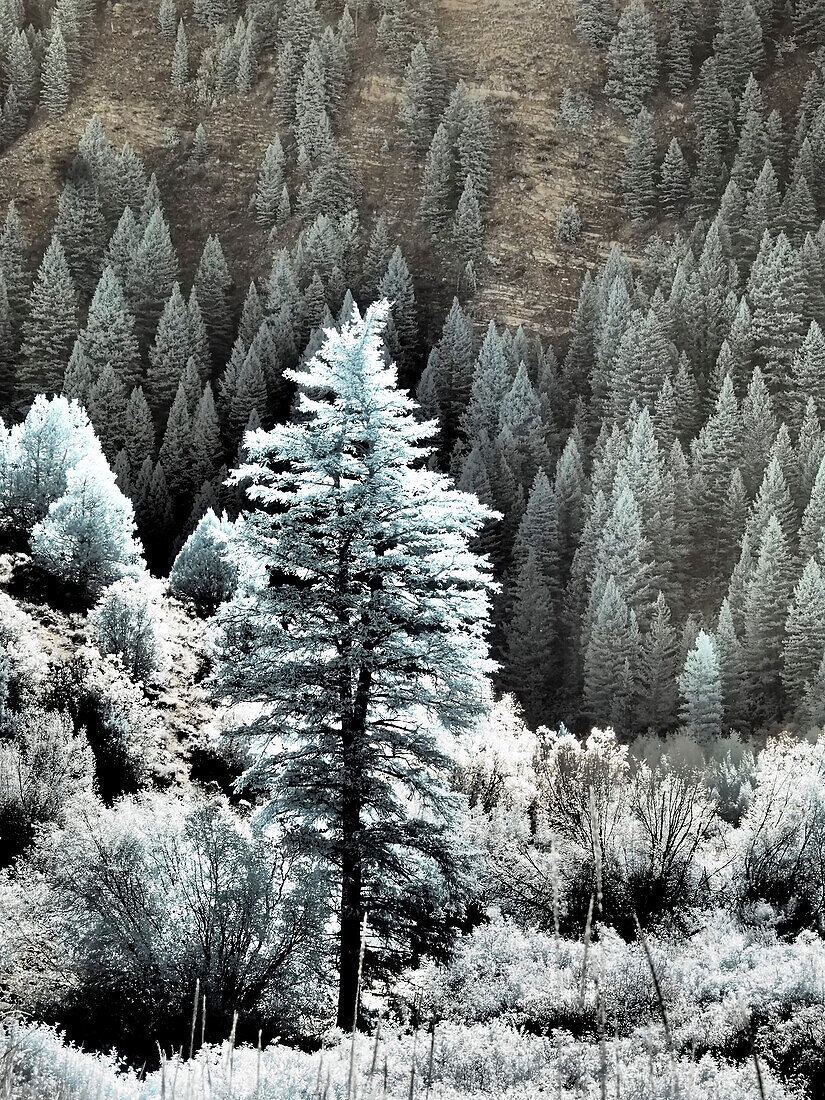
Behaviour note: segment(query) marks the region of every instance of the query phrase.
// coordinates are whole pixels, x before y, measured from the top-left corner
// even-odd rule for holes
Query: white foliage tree
[[[362,922],[368,890],[398,890],[403,850],[403,880],[438,880],[454,849],[448,827],[458,805],[447,787],[447,737],[468,730],[487,706],[486,676],[491,669],[485,638],[490,581],[486,564],[467,547],[490,514],[473,496],[454,489],[446,477],[424,466],[434,425],[417,422],[414,402],[397,387],[396,367],[386,365],[380,344],[389,309],[383,301],[336,332],[329,330],[320,352],[300,370],[288,373],[299,388],[300,422],[247,434],[244,445],[248,464],[233,475],[235,483],[245,481],[253,508],[243,528],[242,545],[266,569],[263,581],[247,579],[219,614],[220,631],[214,681],[217,692],[238,702],[255,703],[256,718],[244,715],[242,732],[254,739],[259,755],[249,774],[271,789],[268,817],[291,829],[306,851],[316,851],[337,869],[340,885],[340,972],[337,1019],[348,1030],[354,1024]]]

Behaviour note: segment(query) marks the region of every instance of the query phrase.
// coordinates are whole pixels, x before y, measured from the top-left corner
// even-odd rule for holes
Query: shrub
[[[562,126],[569,130],[580,131],[589,125],[593,118],[593,104],[587,93],[566,86],[563,91],[560,103],[559,118]]]
[[[158,716],[148,704],[142,690],[127,674],[115,657],[103,657],[92,645],[82,649],[69,661],[52,669],[46,703],[70,714],[76,727],[84,728],[94,756],[97,785],[101,796],[107,803],[122,795],[135,793],[157,774],[161,765],[160,750],[162,735]]]
[[[91,793],[93,778],[93,759],[84,731],[77,731],[67,715],[39,710],[22,711],[13,721],[11,738],[0,742],[0,865],[6,865],[30,843],[36,826],[63,821],[67,805]]]
[[[825,734],[812,744],[783,735],[769,741],[757,759],[755,790],[740,827],[734,835],[738,852],[734,888],[738,889],[741,903],[765,901],[777,910],[781,925],[789,929],[820,928],[825,917]]]
[[[14,714],[20,711],[33,706],[42,688],[45,669],[45,662],[38,643],[35,624],[31,617],[20,610],[13,600],[4,593],[0,593],[0,736],[4,733]]]
[[[169,577],[170,590],[174,595],[192,600],[199,612],[206,615],[212,615],[219,605],[230,598],[235,590],[238,578],[238,567],[233,552],[232,542],[233,526],[224,515],[220,520],[210,507],[205,513],[177,556]]]
[[[582,232],[582,223],[576,203],[571,203],[563,206],[559,211],[556,222],[556,240],[562,243],[571,244],[576,242],[580,239]]]
[[[207,1000],[207,1033],[217,1039],[227,1036],[236,1010],[249,1028],[262,1015],[291,1031],[310,1027],[330,1008],[317,983],[325,943],[320,933],[326,914],[327,885],[319,881],[311,864],[261,834],[256,834],[219,799],[206,802],[177,796],[155,795],[138,800],[122,800],[114,807],[73,819],[64,831],[45,837],[38,848],[38,863],[51,889],[50,907],[59,917],[53,934],[77,985],[64,1016],[68,1025],[77,1024],[103,1048],[116,1040],[121,1051],[151,1053],[156,1036],[171,1043],[186,1033],[196,981]]]
[[[145,683],[153,680],[166,666],[166,655],[161,635],[161,627],[159,611],[160,586],[146,576],[138,578],[125,578],[111,585],[88,616],[91,639],[102,654],[118,656],[126,670],[134,679]]]

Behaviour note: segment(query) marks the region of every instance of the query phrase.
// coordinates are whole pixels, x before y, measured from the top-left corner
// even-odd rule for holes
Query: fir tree
[[[257,185],[251,203],[258,221],[265,226],[272,226],[278,219],[278,208],[284,186],[284,177],[285,157],[278,135],[267,147],[258,177]]]
[[[443,121],[436,130],[427,153],[422,182],[422,192],[419,207],[420,213],[428,221],[435,231],[442,231],[448,224],[452,206],[453,180],[455,169],[449,132]]]
[[[51,118],[56,118],[65,113],[68,107],[70,91],[70,74],[65,41],[59,24],[53,30],[46,55],[42,73],[42,102]]]
[[[220,361],[228,351],[231,344],[233,324],[229,295],[232,285],[232,281],[219,239],[215,236],[209,236],[202,252],[194,282],[197,299],[205,321],[212,353],[216,361]]]
[[[196,410],[192,426],[192,478],[195,485],[210,480],[216,476],[224,460],[219,421],[216,409],[211,384],[206,382]]]
[[[182,379],[178,386],[169,414],[159,453],[159,460],[166,476],[167,488],[173,500],[179,499],[188,493],[192,486],[192,427]]]
[[[131,393],[126,408],[124,435],[124,442],[132,471],[139,471],[146,460],[151,461],[154,453],[154,429],[150,410],[142,389],[139,385]]]
[[[87,322],[78,339],[91,370],[93,378],[97,378],[110,364],[128,393],[138,384],[141,369],[138,344],[135,337],[133,320],[126,307],[122,290],[111,269],[107,267],[103,273],[94,294],[87,318]]]
[[[627,604],[613,577],[609,577],[595,613],[584,658],[584,686],[583,709],[595,725],[610,725],[620,732],[626,732],[631,728],[636,691],[636,680],[640,646],[639,633],[634,613],[628,610]]]
[[[149,217],[139,245],[129,269],[124,289],[135,320],[135,330],[142,347],[146,347],[154,336],[160,316],[178,278],[178,262],[165,219],[160,209],[156,207]]]
[[[801,423],[807,401],[812,399],[820,418],[825,416],[825,338],[820,327],[816,321],[811,321],[806,337],[794,356],[792,367],[791,398],[791,422],[795,427]]]
[[[458,182],[471,178],[479,204],[483,209],[488,201],[492,171],[493,138],[489,112],[485,101],[480,98],[473,98],[469,101],[457,143],[458,163]]]
[[[678,684],[683,701],[681,713],[684,726],[698,741],[709,744],[721,734],[723,711],[723,700],[719,658],[713,637],[701,630],[696,639],[695,646],[688,655]]]
[[[516,577],[512,592],[512,609],[506,629],[506,685],[523,706],[526,719],[532,725],[538,725],[550,715],[556,680],[552,624],[553,620],[553,601],[547,579],[539,567],[535,551],[530,550]]]
[[[725,725],[729,728],[736,728],[745,716],[745,685],[742,646],[736,632],[728,600],[724,599],[719,614],[714,639],[719,661],[720,676],[722,691],[723,714]]]
[[[395,844],[450,862],[439,819],[450,818],[452,803],[442,779],[446,760],[434,737],[437,729],[467,729],[484,707],[483,681],[489,667],[484,640],[487,576],[466,545],[488,515],[474,498],[448,487],[445,477],[421,468],[423,430],[414,420],[412,403],[395,389],[394,371],[383,366],[380,329],[385,306],[331,337],[321,354],[293,379],[303,388],[334,394],[332,402],[302,401],[303,423],[246,437],[250,465],[236,476],[253,480],[249,493],[253,507],[240,535],[265,569],[286,578],[275,587],[246,585],[220,613],[216,685],[222,694],[263,704],[261,715],[245,732],[271,743],[270,730],[278,729],[280,751],[262,756],[256,770],[261,781],[272,779],[270,815],[301,828],[305,850],[315,850],[337,868],[341,883],[338,1024],[353,1028],[367,882],[395,880]],[[417,813],[414,829],[404,791],[408,789],[437,812],[425,822]],[[243,635],[261,660],[238,659],[236,639]],[[340,583],[327,577],[345,578],[346,622],[335,611],[342,599]],[[414,709],[427,721],[397,720]],[[273,628],[286,617],[295,625],[289,632]],[[307,659],[306,638],[315,637],[314,654]],[[266,505],[276,495],[282,504],[276,513]],[[390,778],[385,766],[388,755],[397,763]],[[351,689],[341,694],[342,670]],[[332,770],[339,777],[333,789],[328,782]],[[285,459],[292,468],[279,474]]]
[[[464,189],[456,211],[453,228],[453,237],[460,262],[465,263],[477,260],[482,247],[483,229],[478,201],[472,177],[467,175]]]
[[[60,393],[64,373],[77,332],[77,304],[74,284],[59,240],[53,237],[44,255],[30,299],[28,316],[23,329],[22,362],[19,379],[21,396],[28,400],[37,392]]]
[[[173,86],[180,89],[185,87],[189,79],[189,54],[188,41],[182,17],[178,23],[177,31],[171,66],[171,81]]]
[[[674,96],[679,96],[687,90],[692,82],[693,72],[693,64],[690,38],[681,20],[677,18],[673,18],[668,23],[668,36],[665,57],[668,87]]]
[[[160,318],[154,343],[149,354],[150,363],[146,378],[146,388],[150,405],[156,410],[162,410],[168,407],[174,397],[188,361],[193,352],[188,311],[176,282]]]
[[[791,563],[782,529],[776,517],[771,517],[763,536],[754,570],[745,594],[743,648],[747,673],[751,689],[751,719],[755,723],[777,717],[782,707],[782,665],[781,658],[784,646],[784,631],[791,588]]]
[[[602,49],[608,46],[616,30],[616,18],[612,0],[576,0],[577,30],[582,40],[594,49]]]
[[[684,209],[690,196],[690,172],[678,141],[674,137],[671,141],[662,164],[660,173],[659,192],[663,209],[666,215],[674,218]]]
[[[400,248],[396,247],[390,259],[385,273],[378,284],[378,296],[389,301],[392,324],[398,341],[398,349],[402,365],[409,363],[418,342],[418,330],[417,305],[413,281],[408,267]]]
[[[656,87],[659,66],[657,46],[652,20],[642,0],[631,0],[619,19],[617,31],[610,44],[608,52],[608,78],[604,91],[627,118],[637,116],[647,96]]]
[[[435,92],[429,56],[426,48],[422,43],[418,43],[412,53],[405,72],[402,92],[401,119],[411,146],[415,152],[422,153],[427,149],[432,138],[435,124]]]
[[[175,40],[178,23],[178,15],[175,0],[160,0],[160,5],[158,13],[158,28],[161,36],[166,42],[171,43]]]
[[[714,49],[720,78],[724,85],[736,96],[744,88],[750,74],[759,74],[764,62],[764,54],[762,28],[758,16],[749,0],[721,0],[718,24],[719,29],[714,39]]]
[[[795,588],[785,627],[785,640],[783,652],[783,680],[787,704],[795,709],[803,699],[806,685],[810,681],[814,679],[825,652],[825,583],[817,560],[810,558],[806,564]]]
[[[126,403],[126,394],[122,383],[111,364],[107,364],[92,385],[89,397],[88,412],[106,458],[112,463],[123,445],[125,437]]]

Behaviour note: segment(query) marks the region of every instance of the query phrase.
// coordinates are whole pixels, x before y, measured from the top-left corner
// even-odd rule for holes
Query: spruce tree
[[[584,42],[593,48],[601,50],[608,46],[616,30],[616,18],[614,9],[613,0],[576,0],[576,23],[578,34]]]
[[[556,682],[553,629],[553,601],[548,581],[539,566],[536,551],[530,550],[518,571],[512,590],[512,610],[506,628],[506,687],[515,694],[524,709],[525,717],[529,724],[535,726],[547,721],[551,711]]]
[[[455,166],[449,132],[443,121],[436,130],[427,153],[422,181],[422,193],[418,210],[429,223],[434,231],[443,231],[449,223],[452,207]]]
[[[669,89],[674,96],[681,96],[690,86],[693,75],[693,64],[690,38],[681,20],[673,17],[668,24],[668,36],[665,54],[665,65]]]
[[[749,0],[721,0],[717,34],[714,39],[714,51],[721,81],[735,96],[742,92],[750,74],[759,74],[764,63],[763,31],[758,16]]]
[[[724,599],[719,614],[714,639],[719,660],[720,675],[722,690],[723,714],[725,726],[736,729],[745,717],[745,685],[742,646],[736,631],[728,600]]]
[[[584,658],[584,683],[583,710],[593,725],[611,725],[620,733],[628,733],[632,725],[634,704],[636,699],[640,643],[638,625],[613,577],[609,577],[595,613]]]
[[[661,167],[659,181],[659,193],[663,210],[668,217],[676,217],[683,211],[690,197],[690,172],[678,141],[672,138]]]
[[[492,172],[493,138],[489,111],[484,100],[478,97],[470,98],[457,142],[458,166],[458,183],[470,176],[480,206],[484,208],[488,202]]]
[[[401,365],[404,366],[411,362],[412,356],[418,343],[418,315],[414,284],[408,267],[400,248],[396,247],[390,259],[385,273],[379,282],[378,296],[390,302],[390,316],[397,339]]]
[[[168,417],[165,430],[159,453],[159,460],[164,470],[168,490],[173,501],[180,500],[192,489],[192,428],[183,381],[179,383]]]
[[[805,338],[795,355],[792,362],[790,416],[792,425],[797,427],[801,424],[807,402],[812,399],[820,419],[825,415],[825,338],[818,323],[814,320],[810,324]]]
[[[178,24],[175,44],[173,52],[171,67],[171,81],[173,86],[180,89],[185,87],[189,79],[189,56],[188,41],[182,17]]]
[[[178,15],[175,0],[160,0],[160,4],[158,12],[158,27],[160,35],[166,42],[171,44],[175,39],[177,31],[178,21]]]
[[[631,0],[619,19],[617,31],[610,44],[608,52],[608,79],[604,89],[606,94],[627,118],[637,116],[646,98],[657,84],[659,63],[655,33],[651,17],[642,0]]]
[[[784,633],[792,582],[790,558],[779,521],[775,516],[770,519],[762,539],[753,573],[745,592],[743,652],[750,686],[751,718],[754,724],[779,717],[782,707],[782,654],[784,646]]]
[[[77,332],[77,301],[73,282],[60,241],[53,237],[43,258],[29,302],[29,312],[23,327],[22,361],[19,377],[21,397],[28,401],[37,393],[60,393],[64,373]]]
[[[284,186],[285,157],[278,135],[267,147],[259,173],[255,192],[251,201],[251,205],[260,224],[270,227],[278,220],[278,208]]]
[[[203,315],[209,337],[210,348],[215,361],[222,361],[231,346],[233,325],[232,312],[229,297],[232,281],[218,236],[210,235],[204,245],[194,282],[198,302]]]
[[[159,208],[155,208],[149,217],[141,240],[127,274],[124,290],[135,320],[135,330],[142,347],[147,347],[155,333],[159,318],[177,280],[179,271],[177,258],[163,213]]]
[[[723,711],[723,697],[719,658],[713,637],[700,630],[693,648],[687,657],[679,681],[680,692],[683,699],[681,713],[683,723],[687,731],[701,743],[709,744],[721,734]]]
[[[215,405],[211,384],[206,382],[196,410],[192,426],[192,476],[194,484],[201,484],[214,478],[225,460],[221,440],[220,424]]]
[[[354,1028],[363,916],[372,882],[385,888],[397,879],[397,843],[426,858],[427,874],[435,874],[434,855],[445,869],[452,863],[443,825],[451,819],[453,801],[446,791],[446,759],[435,738],[439,729],[456,734],[470,726],[484,709],[484,680],[489,667],[485,643],[487,574],[467,545],[489,514],[474,498],[450,488],[443,476],[423,468],[422,430],[409,399],[395,389],[395,372],[385,366],[381,350],[382,306],[331,337],[318,357],[293,378],[302,389],[330,393],[331,401],[301,400],[301,422],[246,438],[250,465],[236,476],[251,479],[251,509],[240,535],[265,570],[284,579],[277,585],[246,585],[219,614],[215,682],[219,694],[260,704],[260,715],[246,731],[261,747],[277,728],[280,748],[262,758],[255,771],[271,788],[270,816],[302,831],[304,851],[315,851],[337,871],[340,883],[338,1024],[346,1030]],[[239,630],[254,658],[237,659]],[[432,806],[433,816],[412,815],[412,791],[417,805]],[[344,576],[345,622],[335,610],[343,602],[339,579]],[[307,663],[306,638],[315,637],[314,654]],[[266,503],[277,496],[282,505],[275,511]],[[294,627],[286,632],[278,625],[288,619]],[[387,758],[396,762],[388,776]]]
[[[483,229],[479,205],[472,177],[468,175],[457,209],[453,225],[453,238],[457,254],[461,263],[473,262],[478,260],[483,241]]]
[[[815,559],[811,557],[806,564],[795,588],[785,627],[785,641],[783,653],[783,680],[787,705],[794,710],[803,701],[806,684],[815,677],[825,650],[825,584],[820,567]]]
[[[138,345],[134,332],[134,322],[126,307],[120,283],[108,266],[103,273],[94,294],[85,325],[78,338],[94,379],[100,375],[107,365],[111,365],[128,394],[138,383],[141,371]]]
[[[401,120],[406,132],[407,138],[413,150],[420,154],[426,151],[432,138],[435,125],[435,92],[429,56],[426,48],[422,43],[418,43],[413,50],[405,72],[402,90]]]
[[[193,350],[190,333],[189,315],[178,285],[176,282],[160,318],[155,339],[149,354],[150,363],[146,377],[146,388],[148,400],[154,410],[161,411],[169,407]]]
[[[661,590],[657,596],[649,629],[643,637],[639,666],[639,701],[638,718],[640,727],[659,733],[672,727],[676,715],[679,647],[677,635],[672,623],[671,611]]]
[[[113,463],[125,440],[126,415],[127,398],[123,385],[111,364],[107,364],[93,383],[90,391],[88,407],[89,416],[108,462]]]
[[[124,443],[132,471],[136,472],[141,469],[145,461],[151,461],[154,454],[154,429],[151,413],[142,389],[139,385],[131,393],[127,403],[124,433]]]
[[[631,139],[625,155],[625,161],[621,176],[624,205],[634,224],[641,224],[651,216],[655,208],[656,194],[656,162],[655,141],[650,113],[642,107],[631,126]]]
[[[42,87],[41,100],[51,118],[57,118],[67,110],[69,101],[71,80],[65,41],[59,24],[53,28],[42,71]]]

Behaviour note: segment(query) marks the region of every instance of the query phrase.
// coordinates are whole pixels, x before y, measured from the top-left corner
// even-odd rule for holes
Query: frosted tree
[[[140,371],[139,347],[134,332],[134,322],[127,309],[120,283],[108,266],[103,273],[94,294],[87,318],[86,326],[79,334],[78,341],[88,361],[94,379],[108,366],[110,364],[128,392],[138,383]]]
[[[150,405],[159,410],[168,407],[174,396],[188,360],[193,353],[188,312],[177,282],[165,306],[159,322],[154,342],[149,354],[150,364],[146,378],[146,388]]]
[[[23,328],[22,364],[19,376],[21,394],[29,399],[37,392],[60,393],[64,373],[77,332],[77,303],[74,285],[60,241],[53,237],[44,256],[30,297],[29,312]]]
[[[635,615],[629,608],[613,577],[609,577],[605,586],[594,619],[584,658],[584,687],[583,708],[594,724],[611,724],[618,731],[627,732],[631,726],[637,689],[637,677],[640,652],[640,637]]]
[[[613,0],[576,0],[577,31],[584,42],[595,49],[602,49],[608,46],[616,30],[616,18]]]
[[[134,516],[131,504],[118,489],[112,471],[99,453],[84,458],[68,472],[65,493],[50,506],[48,514],[33,529],[31,539],[33,557],[38,565],[64,582],[80,589],[89,597],[115,581],[139,570],[142,564],[141,548],[134,538]]]
[[[58,25],[53,28],[42,72],[42,101],[51,117],[60,117],[68,108],[71,81],[65,41],[60,26]]]
[[[453,237],[458,257],[462,263],[476,261],[481,250],[483,239],[483,229],[478,200],[472,177],[468,175],[456,212],[453,225]]]
[[[251,201],[251,205],[255,212],[256,219],[264,226],[272,226],[278,218],[278,208],[284,186],[284,175],[285,161],[283,149],[278,135],[267,147],[259,173],[255,192]]]
[[[820,567],[815,559],[811,558],[806,564],[795,588],[785,627],[785,641],[783,653],[783,681],[788,705],[793,709],[803,700],[806,683],[814,679],[825,650],[825,584]]]
[[[160,5],[158,11],[158,27],[161,37],[167,42],[171,44],[175,39],[177,31],[178,21],[178,15],[175,0],[160,0]]]
[[[260,748],[248,777],[271,786],[270,816],[299,831],[304,848],[329,860],[340,874],[338,1024],[350,1030],[355,1022],[362,921],[369,883],[395,881],[398,845],[405,847],[405,875],[416,865],[437,876],[433,856],[450,865],[448,827],[454,803],[446,788],[447,760],[437,739],[439,729],[459,734],[486,708],[488,573],[467,545],[489,515],[475,498],[452,488],[446,478],[422,465],[429,426],[416,422],[413,402],[396,388],[396,371],[384,363],[380,340],[388,309],[383,303],[329,337],[321,352],[302,370],[289,374],[299,387],[300,422],[246,437],[248,463],[234,478],[247,481],[252,509],[238,536],[265,573],[281,577],[277,586],[248,579],[220,613],[215,687],[219,694],[263,704],[244,731]]]
[[[211,350],[216,359],[228,351],[232,341],[233,321],[229,295],[232,285],[232,280],[219,238],[211,234],[205,243],[194,279],[194,287],[207,329]]]
[[[659,193],[664,212],[671,217],[678,215],[686,206],[690,196],[690,173],[681,148],[677,140],[673,137],[665,155],[660,172]]]
[[[818,323],[812,320],[804,340],[793,358],[791,380],[792,396],[791,418],[795,427],[800,424],[808,400],[813,399],[820,418],[825,417],[825,338]]]
[[[171,70],[171,80],[174,87],[179,88],[184,88],[189,80],[189,53],[188,42],[183,19],[179,20],[173,54]]]
[[[605,88],[605,93],[627,117],[636,116],[643,105],[646,98],[657,84],[659,63],[655,33],[651,17],[642,0],[631,0],[619,19],[618,28],[608,50],[608,78]]]
[[[220,519],[210,507],[203,515],[176,558],[169,577],[170,590],[175,596],[191,600],[202,615],[212,615],[220,605],[233,597],[238,581],[238,565],[233,545],[234,527],[224,516]]]
[[[679,687],[682,700],[681,716],[685,728],[699,741],[708,743],[721,734],[723,712],[722,689],[719,660],[714,639],[704,631],[700,631],[686,661],[679,679]]]

